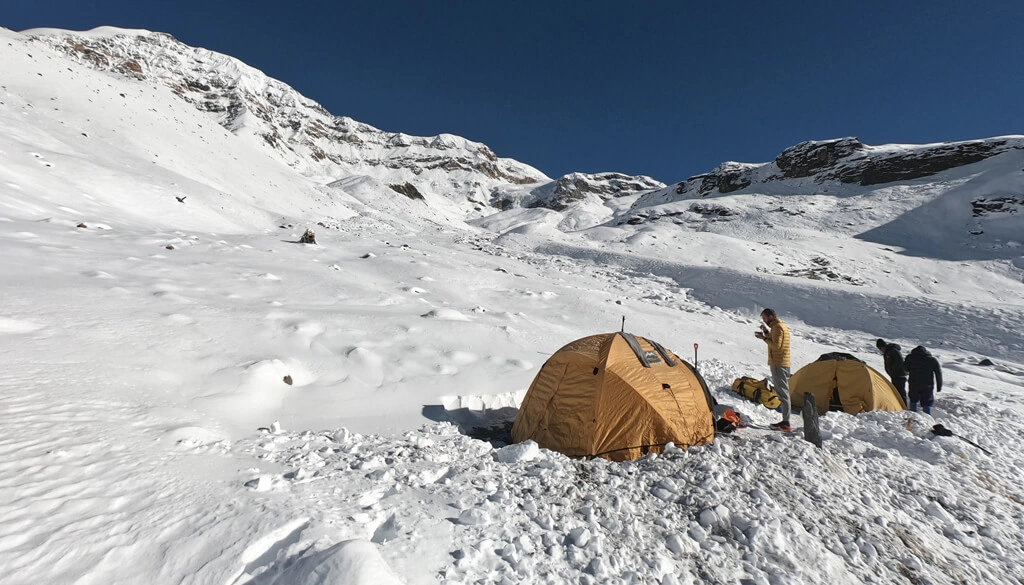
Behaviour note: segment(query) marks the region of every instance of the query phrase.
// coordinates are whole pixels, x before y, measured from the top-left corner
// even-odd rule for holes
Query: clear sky
[[[722,161],[764,162],[799,141],[853,135],[870,144],[935,142],[1024,133],[1024,1],[868,0],[838,3],[823,1],[663,1],[401,1],[127,0],[34,0],[8,3],[0,10],[0,25],[15,30],[44,26],[80,30],[107,25],[167,32],[186,43],[229,54],[289,84],[332,111],[384,129],[416,135],[455,134],[488,144],[498,155],[519,159],[554,177],[570,172],[619,171],[674,182],[711,169]]]

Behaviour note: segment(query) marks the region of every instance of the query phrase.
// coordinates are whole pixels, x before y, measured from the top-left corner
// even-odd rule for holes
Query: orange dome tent
[[[691,365],[657,343],[628,333],[606,333],[576,340],[556,351],[541,368],[525,396],[512,429],[512,437],[515,442],[534,440],[542,447],[572,456],[601,457],[613,460],[632,460],[651,452],[659,453],[669,441],[682,448],[711,442],[715,435],[713,404],[705,381]]]
[[[789,381],[792,404],[795,409],[802,408],[804,392],[813,393],[819,414],[824,414],[831,410],[839,410],[852,414],[874,410],[893,411],[905,410],[906,406],[893,385],[885,376],[850,354],[831,353],[820,356],[818,360],[804,366],[792,375]]]

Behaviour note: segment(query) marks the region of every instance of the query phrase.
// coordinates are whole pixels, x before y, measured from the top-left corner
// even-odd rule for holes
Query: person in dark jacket
[[[883,356],[884,362],[884,369],[889,376],[892,383],[897,390],[903,401],[907,407],[910,403],[906,392],[907,374],[904,364],[904,358],[901,352],[901,347],[894,343],[888,343],[883,339],[878,339],[876,343],[876,347]]]
[[[941,392],[942,386],[942,378],[941,369],[937,360],[924,346],[916,346],[904,360],[904,365],[908,375],[910,410],[917,411],[919,402],[924,413],[930,414],[934,399],[934,392]]]

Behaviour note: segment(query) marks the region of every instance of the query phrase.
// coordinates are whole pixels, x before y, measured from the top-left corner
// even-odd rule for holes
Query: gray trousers
[[[775,392],[779,395],[781,401],[780,410],[783,421],[789,422],[791,411],[791,401],[789,387],[789,380],[791,373],[789,367],[775,366],[770,366],[770,371]]]

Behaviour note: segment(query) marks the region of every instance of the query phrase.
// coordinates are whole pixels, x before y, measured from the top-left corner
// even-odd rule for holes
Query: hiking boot
[[[785,432],[791,432],[792,429],[788,421],[779,421],[781,422],[769,424],[769,429]]]

